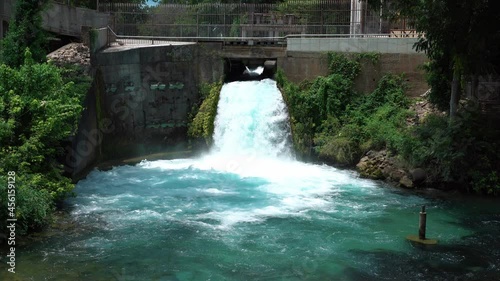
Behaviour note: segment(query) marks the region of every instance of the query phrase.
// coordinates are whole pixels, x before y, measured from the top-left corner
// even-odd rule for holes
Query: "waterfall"
[[[268,79],[258,81],[232,82],[224,85],[221,91],[214,131],[214,147],[212,153],[226,155],[250,155],[258,157],[290,159],[292,155],[291,150],[291,134],[286,106],[275,81]]]

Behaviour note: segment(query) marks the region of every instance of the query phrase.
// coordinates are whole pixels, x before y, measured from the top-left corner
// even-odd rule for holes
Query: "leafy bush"
[[[359,62],[360,58],[358,55],[357,59],[353,60],[349,59],[346,54],[334,53],[328,53],[328,60],[329,62],[328,67],[331,74],[338,74],[343,76],[344,78],[352,81],[359,73],[361,69],[361,66]]]
[[[352,82],[360,70],[359,60],[366,58],[374,62],[379,58],[376,54],[357,54],[348,56],[340,54],[328,54],[330,75],[296,85],[288,82],[280,69],[275,77],[283,93],[290,113],[294,145],[299,155],[318,157],[330,163],[353,165],[370,149],[388,149],[412,167],[424,167],[428,172],[430,182],[438,183],[443,182],[452,183],[457,187],[467,187],[469,191],[492,195],[500,195],[500,145],[497,140],[500,139],[500,133],[494,121],[486,123],[488,119],[466,106],[452,123],[447,116],[430,115],[419,125],[409,128],[405,122],[411,113],[408,109],[410,101],[405,94],[404,80],[402,76],[388,75],[381,78],[376,88],[371,94],[361,95],[353,91]],[[427,65],[430,70],[428,79],[433,87],[430,99],[445,109],[448,104],[449,96],[443,95],[443,91],[449,91],[449,77],[441,77],[437,68],[447,67],[445,57],[440,62]]]
[[[500,131],[492,124],[485,122],[484,117],[473,112],[462,111],[460,115],[452,122],[445,116],[437,116],[431,115],[420,125],[412,129],[411,136],[406,139],[399,153],[414,166],[426,167],[435,182],[452,182],[459,186],[468,187],[470,191],[486,194],[495,195],[500,195],[500,181],[498,177],[500,148],[497,141]]]
[[[218,82],[211,85],[202,85],[200,90],[201,100],[202,100],[201,105],[195,114],[193,114],[193,118],[189,125],[188,135],[196,139],[199,138],[203,138],[208,146],[212,144],[212,137],[214,128],[214,124],[215,118],[217,114],[217,109],[220,93],[222,87],[222,83]]]
[[[298,86],[288,83],[282,72],[278,71],[276,77],[278,84],[282,89],[290,111],[293,136],[295,148],[299,154],[306,156],[313,154],[327,161],[342,164],[354,164],[369,149],[388,147],[395,150],[402,141],[403,136],[399,130],[405,126],[405,120],[408,114],[407,109],[409,102],[404,93],[404,84],[401,76],[387,75],[381,79],[376,90],[371,95],[362,95],[353,91],[353,79],[358,75],[361,68],[360,60],[365,58],[375,62],[379,59],[377,54],[356,54],[348,56],[343,54],[328,53],[330,74],[326,77],[319,77],[311,82],[305,82]]]
[[[63,199],[70,194],[74,186],[68,178],[62,176],[64,170],[57,160],[64,152],[61,143],[75,132],[82,107],[82,103],[85,87],[76,87],[74,82],[65,83],[61,77],[61,71],[56,67],[47,63],[38,64],[33,61],[31,54],[28,48],[25,53],[25,63],[18,68],[14,68],[4,65],[0,65],[0,159],[0,175],[4,175],[9,171],[13,171],[17,174],[16,183],[18,195],[18,207],[16,215],[19,223],[23,226],[20,231],[25,232],[42,226],[47,222],[50,212],[55,202]],[[6,209],[2,206],[0,217],[6,217]]]

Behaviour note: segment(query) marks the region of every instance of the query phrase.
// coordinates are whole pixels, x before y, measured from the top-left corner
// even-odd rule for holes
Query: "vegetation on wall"
[[[491,75],[497,81],[500,70],[500,20],[496,1],[456,0],[389,1],[373,0],[365,0],[375,9],[382,8],[384,16],[392,20],[404,20],[419,33],[425,35],[418,38],[415,49],[426,53],[430,61],[425,66],[428,82],[431,87],[429,100],[443,110],[449,110],[448,120],[444,117],[431,117],[411,133],[416,138],[403,154],[415,165],[423,165],[439,181],[452,182],[454,187],[461,186],[483,193],[499,195],[500,191],[500,183],[498,176],[500,169],[498,163],[500,152],[497,142],[500,132],[496,116],[482,114],[472,101],[458,103],[465,92],[465,84],[471,83],[473,92],[481,76],[485,81]],[[493,100],[499,98],[490,92],[488,99]]]
[[[222,84],[221,82],[210,84],[204,84],[200,87],[201,105],[195,105],[193,109],[192,108],[191,120],[188,127],[188,135],[195,139],[203,139],[208,147],[212,144],[212,138],[214,127],[214,123],[217,112],[217,108]]]
[[[453,187],[490,195],[500,195],[499,173],[500,169],[500,148],[496,141],[500,135],[494,127],[494,122],[485,122],[475,110],[464,110],[459,113],[453,123],[449,124],[446,116],[437,116],[431,115],[419,125],[409,127],[406,121],[413,114],[409,109],[411,102],[406,96],[403,76],[387,75],[381,78],[375,90],[367,95],[357,93],[352,89],[354,79],[360,70],[360,59],[368,58],[376,63],[378,55],[370,54],[345,55],[330,53],[329,58],[330,74],[325,77],[319,77],[311,82],[304,82],[298,85],[288,82],[280,69],[277,73],[276,79],[282,91],[289,109],[294,145],[297,152],[304,157],[318,158],[330,163],[349,165],[355,165],[367,151],[385,149],[398,156],[406,166],[424,168],[429,176],[429,182],[433,184],[446,184]]]
[[[403,79],[398,76],[388,75],[380,81],[377,89],[370,95],[366,96],[353,90],[353,82],[361,68],[361,60],[366,59],[376,64],[378,58],[378,54],[354,54],[350,56],[342,54],[328,53],[330,75],[326,77],[319,77],[311,82],[305,82],[298,86],[288,82],[284,77],[282,71],[278,70],[277,77],[278,85],[283,89],[285,98],[289,108],[295,148],[298,153],[304,156],[317,156],[329,162],[334,162],[340,164],[354,164],[365,151],[385,145],[389,140],[378,134],[378,130],[373,129],[382,123],[389,129],[400,127],[405,116],[405,108],[408,102],[403,90]],[[387,115],[391,115],[390,122],[386,123]]]

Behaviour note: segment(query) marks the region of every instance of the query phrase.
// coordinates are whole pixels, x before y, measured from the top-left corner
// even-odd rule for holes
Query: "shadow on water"
[[[438,281],[445,280],[500,280],[500,249],[490,245],[500,245],[500,239],[496,234],[489,232],[479,232],[463,238],[455,244],[427,246],[409,242],[412,247],[411,253],[405,253],[381,250],[368,251],[360,250],[350,250],[357,261],[357,266],[344,269],[340,280],[352,281],[363,280],[434,280]],[[488,241],[487,244],[480,241]]]

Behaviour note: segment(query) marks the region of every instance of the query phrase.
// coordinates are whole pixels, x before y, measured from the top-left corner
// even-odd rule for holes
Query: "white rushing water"
[[[473,206],[465,208],[463,203],[444,205],[438,201],[387,188],[374,181],[359,178],[355,172],[296,161],[291,153],[290,132],[286,108],[275,82],[270,80],[227,83],[222,89],[215,126],[213,150],[202,158],[148,161],[132,166],[120,166],[108,171],[94,171],[76,185],[77,197],[70,199],[71,224],[55,236],[26,249],[19,260],[17,278],[21,280],[243,280],[464,280],[463,275],[475,280],[498,280],[498,214],[484,216],[484,211]],[[429,206],[428,237],[439,239],[444,248],[415,249],[403,238],[417,230],[418,211],[423,204]],[[0,280],[11,280],[10,272],[0,271]],[[474,217],[477,225],[473,227],[462,218]]]
[[[268,79],[255,82],[234,82],[224,85],[220,94],[213,138],[214,142],[213,154],[232,155],[230,156],[246,155],[262,157],[280,158],[291,159],[290,130],[287,110],[281,94],[278,89],[275,81]]]

